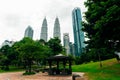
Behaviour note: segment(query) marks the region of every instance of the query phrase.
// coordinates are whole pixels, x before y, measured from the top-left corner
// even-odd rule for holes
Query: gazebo
[[[48,74],[51,75],[68,75],[72,74],[71,61],[70,57],[62,55],[63,54],[58,54],[60,55],[57,55],[50,57],[47,59],[49,66]],[[68,64],[68,67],[65,66]],[[60,64],[61,62],[62,66]],[[53,64],[54,62],[54,66]]]

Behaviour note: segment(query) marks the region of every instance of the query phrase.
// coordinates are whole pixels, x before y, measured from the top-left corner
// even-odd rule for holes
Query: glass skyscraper
[[[73,27],[74,39],[75,53],[76,56],[80,56],[80,55],[83,51],[84,46],[85,48],[84,40],[85,42],[84,36],[84,32],[80,29],[82,29],[82,21],[80,8],[75,8],[72,12],[72,19]]]
[[[54,25],[54,30],[53,37],[58,37],[61,41],[61,36],[60,29],[60,25],[58,17],[56,17]]]
[[[63,36],[63,40],[65,51],[67,55],[70,55],[70,47],[69,42],[70,44],[69,39],[69,34],[68,33],[64,33]]]
[[[48,33],[47,22],[46,18],[44,18],[42,26],[41,31],[40,39],[43,39],[46,43],[47,41]]]
[[[24,37],[28,37],[32,39],[33,37],[33,30],[31,26],[28,26],[25,31]]]

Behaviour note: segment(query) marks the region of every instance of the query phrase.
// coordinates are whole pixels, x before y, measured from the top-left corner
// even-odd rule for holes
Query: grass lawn
[[[0,73],[9,72],[15,72],[20,71],[24,71],[24,69],[21,69],[14,66],[9,66],[9,70],[8,71],[2,70],[0,68]]]
[[[90,80],[120,80],[120,63],[118,63],[116,59],[111,59],[103,61],[102,62],[103,66],[101,69],[99,66],[99,62],[91,62],[87,64],[77,65],[73,65],[72,67],[72,71],[75,72],[85,72],[89,79]]]

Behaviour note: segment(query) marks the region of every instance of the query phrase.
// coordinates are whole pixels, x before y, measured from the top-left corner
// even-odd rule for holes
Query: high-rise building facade
[[[8,45],[10,47],[12,47],[12,44],[13,46],[15,42],[13,41],[6,40],[2,43],[1,47]]]
[[[73,27],[74,39],[75,53],[76,56],[80,56],[80,55],[83,51],[84,46],[85,48],[84,40],[85,42],[84,36],[84,32],[80,29],[82,29],[82,21],[80,8],[75,8],[72,12],[72,19]]]
[[[31,26],[28,26],[25,31],[24,37],[28,37],[32,39],[33,37],[33,30]]]
[[[69,41],[69,34],[68,33],[64,33],[63,36],[63,41],[66,54],[69,55],[70,54],[70,50]]]
[[[60,25],[58,17],[56,17],[54,25],[54,30],[53,37],[58,37],[61,41],[61,36],[60,29]]]
[[[48,33],[47,22],[46,18],[44,18],[42,25],[41,32],[40,39],[43,39],[46,43],[47,41]]]
[[[70,54],[74,56],[75,58],[75,48],[73,43],[71,42],[69,43],[70,49]]]

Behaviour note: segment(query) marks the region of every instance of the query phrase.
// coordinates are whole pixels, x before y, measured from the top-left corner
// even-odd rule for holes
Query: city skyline
[[[54,26],[54,21],[57,15],[59,18],[61,30],[61,38],[63,37],[63,33],[69,33],[71,43],[72,41],[73,43],[73,38],[72,21],[72,10],[76,7],[80,7],[82,12],[82,13],[86,11],[86,9],[84,5],[84,1],[78,0],[71,0],[67,1],[61,0],[53,0],[49,1],[45,0],[44,1],[40,0],[24,0],[26,1],[22,0],[18,1],[14,0],[4,0],[6,1],[0,1],[0,11],[1,9],[0,18],[0,36],[1,36],[0,40],[0,44],[6,40],[10,40],[17,41],[21,40],[24,36],[24,31],[27,27],[28,25],[32,26],[33,30],[35,31],[34,34],[33,39],[36,40],[40,39],[41,25],[45,16],[46,16],[48,24],[48,31],[49,37],[48,35],[48,40],[53,37],[53,30],[52,30]],[[58,6],[56,5],[61,4]],[[7,3],[5,2],[7,1]]]

